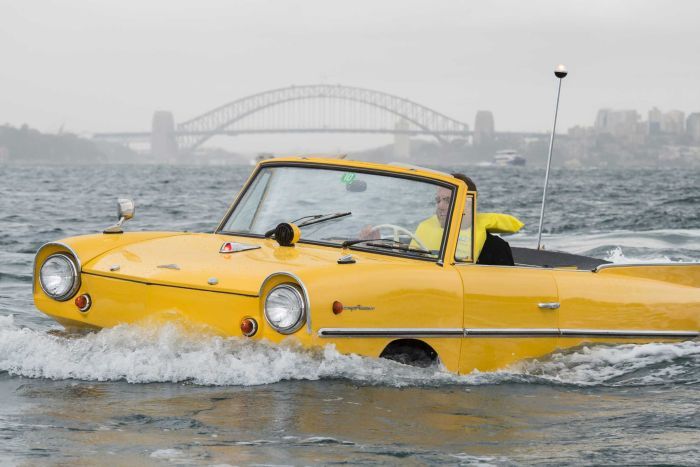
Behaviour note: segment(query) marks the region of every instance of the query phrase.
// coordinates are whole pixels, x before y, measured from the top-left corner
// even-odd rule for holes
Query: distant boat
[[[494,165],[499,166],[524,166],[526,163],[526,159],[515,150],[509,149],[497,151],[494,157]]]
[[[483,161],[476,164],[479,167],[494,167],[517,166],[524,166],[526,163],[526,159],[515,150],[509,149],[507,150],[501,150],[496,152],[492,161]]]

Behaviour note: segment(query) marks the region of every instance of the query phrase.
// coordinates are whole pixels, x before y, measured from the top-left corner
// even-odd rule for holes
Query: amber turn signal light
[[[256,320],[249,318],[242,319],[240,324],[240,328],[244,336],[251,337],[257,333],[258,327]]]
[[[83,294],[76,297],[74,302],[77,308],[82,312],[87,312],[91,306],[91,299],[89,295],[87,294]]]
[[[341,313],[343,311],[343,307],[342,303],[338,301],[334,301],[332,305],[332,309],[333,313],[337,315]]]

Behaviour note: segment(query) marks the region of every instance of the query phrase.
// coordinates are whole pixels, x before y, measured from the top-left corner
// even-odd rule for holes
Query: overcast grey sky
[[[176,0],[62,1],[4,0],[0,5],[0,123],[25,124],[53,133],[62,125],[74,132],[148,130],[154,109],[173,110],[177,122],[188,119],[221,104],[249,94],[293,84],[336,83],[371,88],[403,96],[473,125],[476,109],[492,109],[498,130],[546,131],[550,127],[556,83],[551,70],[559,61],[568,65],[571,74],[563,84],[560,128],[592,123],[599,107],[638,109],[643,117],[654,104],[664,110],[700,111],[700,1],[587,0],[583,1],[466,1],[360,0],[254,1]],[[248,144],[261,146],[259,137]]]

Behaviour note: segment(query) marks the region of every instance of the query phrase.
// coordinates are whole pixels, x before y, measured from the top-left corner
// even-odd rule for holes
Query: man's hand
[[[374,228],[370,225],[365,225],[362,229],[359,234],[358,238],[364,240],[376,240],[380,239],[380,234],[379,230]]]

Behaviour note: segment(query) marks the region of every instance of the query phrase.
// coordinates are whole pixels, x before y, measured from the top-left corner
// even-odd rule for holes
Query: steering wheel
[[[418,238],[411,232],[405,228],[397,225],[391,224],[378,224],[380,225],[373,226],[372,229],[380,230],[384,228],[392,229],[393,233],[393,240],[396,242],[400,242],[400,233],[408,236],[422,249],[428,252],[432,251],[424,245],[422,241]]]

